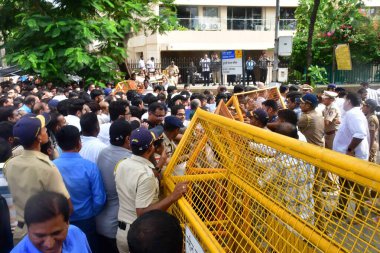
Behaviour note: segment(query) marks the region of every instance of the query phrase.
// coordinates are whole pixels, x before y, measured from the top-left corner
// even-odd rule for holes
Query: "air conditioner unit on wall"
[[[258,31],[263,31],[264,30],[264,26],[262,25],[255,25],[255,30]]]

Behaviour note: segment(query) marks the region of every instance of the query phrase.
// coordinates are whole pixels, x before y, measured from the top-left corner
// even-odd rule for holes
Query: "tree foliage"
[[[380,61],[380,29],[378,23],[366,15],[363,2],[360,0],[321,0],[315,27],[312,46],[313,54],[312,65],[327,66],[332,64],[333,49],[336,44],[347,43],[350,45],[352,60],[355,63],[363,63],[376,62]],[[302,71],[306,64],[306,60],[307,38],[310,20],[311,11],[313,6],[314,0],[301,0],[296,11],[297,27],[296,35],[293,42],[292,65],[293,69]]]
[[[140,32],[151,33],[157,32],[162,33],[175,26],[176,20],[173,10],[173,0],[48,0],[0,0],[0,35],[7,53],[7,60],[9,64],[16,64],[29,73],[39,74],[43,78],[63,82],[67,81],[67,75],[77,75],[91,82],[98,82],[112,79],[121,74],[118,70],[118,64],[123,63],[126,57],[126,46],[128,38],[131,34]],[[154,8],[161,4],[160,15],[156,15]]]

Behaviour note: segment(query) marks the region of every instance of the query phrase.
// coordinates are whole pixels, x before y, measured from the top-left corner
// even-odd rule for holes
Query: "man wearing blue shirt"
[[[253,85],[255,85],[256,81],[254,71],[255,65],[256,67],[256,62],[249,56],[245,66],[246,66],[247,85],[249,85],[250,77],[252,78]]]
[[[19,109],[20,114],[23,115],[27,114],[32,112],[33,105],[39,102],[39,98],[33,95],[30,95],[25,98],[23,106]]]
[[[51,252],[74,253],[91,253],[85,234],[80,229],[73,225],[69,225],[69,205],[64,195],[58,193],[46,191],[42,191],[29,198],[25,206],[25,210],[24,214],[26,226],[29,234],[23,238],[11,252],[12,253],[32,253]]]
[[[92,252],[97,252],[96,224],[95,217],[101,210],[105,202],[106,198],[105,192],[101,175],[97,165],[81,157],[79,153],[81,146],[80,135],[79,131],[76,127],[68,125],[63,127],[56,135],[57,142],[63,153],[58,159],[54,160],[54,164],[58,167],[72,200],[74,211],[70,218],[70,223],[79,227],[86,235],[90,245]]]

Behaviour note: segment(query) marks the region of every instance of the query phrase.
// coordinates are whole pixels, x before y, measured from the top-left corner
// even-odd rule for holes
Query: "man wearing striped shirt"
[[[247,83],[249,86],[250,77],[252,77],[253,84],[255,85],[256,81],[254,71],[255,65],[256,67],[256,62],[250,57],[252,56],[249,56],[247,61],[246,62],[246,69]]]

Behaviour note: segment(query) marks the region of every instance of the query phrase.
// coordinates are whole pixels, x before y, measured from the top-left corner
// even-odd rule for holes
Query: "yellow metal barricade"
[[[380,209],[377,202],[380,190],[380,166],[277,134],[198,109],[164,174],[165,189],[167,193],[172,191],[177,182],[189,181],[189,192],[168,210],[177,217],[183,226],[187,245],[197,241],[205,252],[380,252],[380,225],[376,219],[380,214]]]
[[[277,101],[280,109],[286,109],[286,106],[280,93],[279,88],[275,86],[271,87],[245,92],[235,94],[227,101],[226,106],[228,107],[235,119],[244,122],[245,114],[241,106],[245,106],[247,104],[248,100],[253,99],[257,104],[256,100],[260,97],[266,100],[271,99]]]

